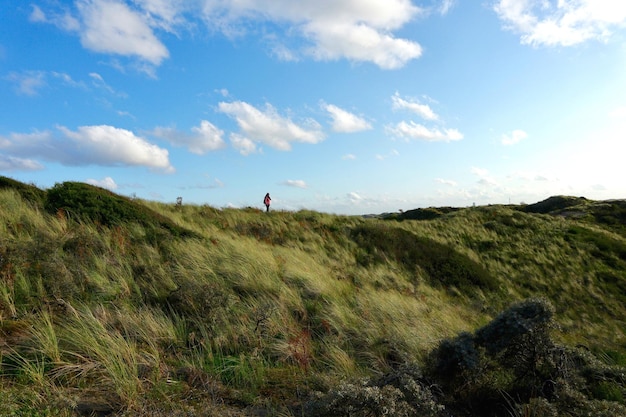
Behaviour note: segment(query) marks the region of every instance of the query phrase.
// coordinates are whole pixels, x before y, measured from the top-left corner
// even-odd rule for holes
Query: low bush
[[[436,397],[429,387],[418,367],[411,365],[405,365],[394,371],[372,380],[366,380],[356,383],[345,383],[325,394],[317,394],[315,398],[306,403],[304,409],[304,415],[312,417],[323,417],[327,416],[342,417],[372,417],[383,416],[406,417],[433,417],[446,416],[445,407],[438,402]]]
[[[623,367],[606,365],[596,358],[588,351],[560,346],[550,337],[554,326],[554,309],[550,302],[544,299],[529,299],[513,305],[500,314],[495,319],[472,334],[463,333],[455,338],[442,341],[431,353],[427,361],[426,372],[427,377],[437,382],[445,394],[442,402],[447,406],[475,416],[501,415],[505,412],[517,412],[511,415],[567,415],[576,416],[599,415],[626,416],[626,409],[618,403],[623,403],[626,371]],[[612,401],[608,409],[612,414],[603,414],[606,400]]]
[[[136,222],[145,227],[157,229],[161,228],[176,236],[186,237],[191,236],[197,236],[192,232],[177,225],[169,219],[151,210],[145,206],[101,188],[78,182],[65,182],[57,184],[46,193],[45,207],[48,212],[54,215],[61,213],[72,220],[93,222],[105,226],[112,226]]]

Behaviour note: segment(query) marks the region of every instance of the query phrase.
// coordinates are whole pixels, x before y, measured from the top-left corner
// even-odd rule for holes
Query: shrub
[[[546,299],[528,299],[513,305],[473,334],[462,333],[455,338],[443,340],[427,359],[426,375],[439,383],[445,393],[445,406],[470,410],[472,415],[499,415],[505,410],[521,416],[552,416],[561,415],[584,416],[590,415],[623,416],[624,408],[618,404],[623,401],[626,373],[624,367],[604,365],[588,351],[558,346],[551,338],[551,331],[554,327],[554,308]]]
[[[112,226],[135,222],[152,229],[164,229],[175,236],[196,236],[193,232],[178,226],[169,219],[151,210],[145,206],[101,188],[78,182],[65,182],[56,185],[47,192],[45,204],[46,210],[55,216],[60,212],[71,219],[79,221],[88,221],[105,226]]]
[[[476,340],[478,344],[486,348],[487,352],[492,356],[498,354],[507,349],[518,349],[520,344],[524,344],[523,337],[530,334],[535,338],[541,338],[548,333],[554,314],[554,308],[548,300],[544,299],[529,299],[516,304],[497,316],[493,321],[476,331]]]
[[[304,407],[305,415],[312,417],[320,416],[351,417],[371,417],[382,416],[405,417],[435,417],[444,415],[445,407],[438,403],[435,396],[422,379],[422,372],[415,365],[406,365],[401,368],[374,380],[366,380],[359,383],[345,383],[327,393],[309,401]]]
[[[46,192],[38,188],[33,185],[28,185],[6,177],[0,175],[0,189],[12,189],[16,191],[24,200],[29,202],[33,204],[38,207],[42,207],[45,197]]]

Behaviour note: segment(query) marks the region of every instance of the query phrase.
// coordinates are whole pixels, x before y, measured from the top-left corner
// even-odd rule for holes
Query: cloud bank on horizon
[[[114,190],[151,189],[145,196],[169,200],[182,189],[221,190],[214,198],[220,206],[248,205],[248,197],[236,197],[236,187],[247,181],[263,189],[272,186],[285,187],[284,197],[277,195],[274,204],[291,210],[305,207],[345,213],[397,209],[399,205],[460,204],[509,198],[532,198],[554,192],[626,192],[618,183],[622,168],[608,166],[601,161],[625,150],[623,141],[613,139],[624,134],[626,101],[608,90],[626,86],[625,71],[595,74],[596,66],[573,71],[578,59],[590,62],[593,48],[600,44],[613,63],[626,63],[626,5],[610,0],[501,0],[471,5],[454,0],[413,1],[409,0],[241,0],[69,0],[6,6],[13,25],[0,36],[1,81],[8,97],[0,121],[0,172],[36,182],[51,178],[62,181],[78,175],[88,182]],[[575,149],[583,153],[594,140],[606,147],[593,154],[601,171],[586,177],[575,167],[557,166],[555,160]],[[606,103],[592,125],[571,124],[578,134],[559,126],[586,105]],[[52,50],[59,47],[56,68],[44,57],[28,56],[26,34],[31,32]],[[551,65],[569,71],[562,79],[542,77]],[[401,183],[419,174],[430,178],[422,188]],[[221,67],[214,84],[193,69],[199,67],[210,73]],[[571,97],[571,86],[593,82],[579,91],[579,106]],[[468,31],[480,33],[483,26],[495,30],[472,40]],[[537,174],[519,175],[520,166],[525,165]],[[560,81],[564,92],[562,103],[555,101]],[[171,119],[158,121],[146,115],[148,111]],[[523,110],[496,103],[509,99]],[[257,81],[249,90],[239,87],[250,79]],[[513,61],[513,54],[524,54],[526,61]],[[554,111],[552,118],[539,123],[542,115]],[[480,49],[492,51],[489,63]],[[199,193],[190,200],[209,201]],[[158,107],[160,99],[167,102],[167,110]],[[497,79],[500,90],[486,83]],[[146,174],[134,174],[138,168],[147,168]],[[163,192],[163,182],[170,183],[170,191]],[[515,38],[517,51],[506,40]],[[37,103],[38,116],[28,103]],[[62,112],[62,106],[80,110]]]

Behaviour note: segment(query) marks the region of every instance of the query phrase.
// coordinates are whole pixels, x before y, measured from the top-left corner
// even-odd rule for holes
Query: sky
[[[270,192],[273,210],[307,210],[350,215],[382,213],[425,207],[534,203],[555,195],[573,195],[598,200],[626,198],[626,1],[616,0],[35,0],[3,2],[0,6],[0,175],[45,189],[66,181],[88,182],[125,196],[159,202],[207,205],[218,208],[263,207],[263,196]]]

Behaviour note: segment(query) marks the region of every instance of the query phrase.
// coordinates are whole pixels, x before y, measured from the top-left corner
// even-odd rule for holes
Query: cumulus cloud
[[[220,102],[218,106],[219,111],[233,118],[237,123],[241,132],[240,134],[231,135],[231,141],[241,152],[242,146],[249,155],[253,149],[252,144],[256,150],[256,143],[261,143],[276,149],[286,151],[290,150],[293,142],[297,142],[313,144],[320,142],[325,138],[320,125],[315,120],[307,119],[300,125],[294,122],[289,118],[280,115],[273,106],[267,103],[264,109],[259,109],[245,102],[237,101],[233,102]]]
[[[121,165],[144,166],[168,172],[174,172],[174,168],[170,164],[168,151],[150,143],[144,139],[127,130],[106,125],[98,125],[94,126],[80,126],[77,131],[72,131],[62,126],[58,127],[59,131],[73,144],[72,149],[74,154],[68,163],[108,165],[117,166]]]
[[[83,126],[74,131],[62,126],[57,127],[59,135],[48,131],[28,133],[13,133],[6,137],[0,137],[0,149],[6,154],[16,158],[24,158],[31,159],[38,158],[71,166],[99,165],[106,166],[143,166],[168,173],[175,172],[169,161],[168,151],[151,144],[144,139],[127,130],[105,125],[97,126]]]
[[[34,6],[30,16],[30,22],[52,24],[63,30],[78,34],[82,45],[87,49],[100,53],[118,55],[137,58],[148,65],[157,66],[165,59],[169,57],[169,51],[157,37],[152,27],[168,28],[168,24],[176,22],[177,11],[179,2],[169,2],[154,0],[137,0],[134,4],[138,7],[132,8],[125,0],[76,0],[76,12],[72,14],[67,9],[62,12],[44,12],[39,6]],[[149,68],[143,68],[149,72]]]
[[[88,179],[87,178],[86,183],[103,188],[107,189],[112,191],[117,189],[119,187],[111,177],[106,177],[100,180],[92,179]]]
[[[292,187],[305,189],[308,188],[308,187],[305,181],[301,180],[287,180],[281,183],[284,185]]]
[[[124,2],[115,0],[81,0],[77,4],[82,20],[82,24],[80,36],[82,45],[88,49],[98,52],[138,57],[155,65],[159,65],[169,54],[167,48],[159,41],[141,13],[133,10]]]
[[[230,136],[230,140],[233,147],[239,151],[241,155],[246,156],[257,152],[257,148],[256,143],[241,134],[233,133]]]
[[[521,43],[536,46],[571,46],[590,40],[606,41],[611,37],[614,31],[626,25],[626,3],[613,0],[559,0],[559,2],[534,0],[499,0],[493,5],[494,10],[503,22],[505,28],[521,34]]]
[[[364,119],[352,113],[331,104],[322,104],[322,108],[328,112],[333,120],[332,127],[335,132],[352,133],[372,129],[371,124]]]
[[[416,114],[422,118],[426,120],[434,121],[439,119],[439,117],[427,104],[422,104],[415,100],[407,100],[400,97],[399,93],[395,93],[392,97],[392,109],[407,110]]]
[[[202,155],[208,152],[226,148],[226,143],[223,138],[224,132],[206,120],[202,120],[199,126],[193,127],[190,134],[177,131],[175,128],[163,127],[157,127],[151,134],[166,140],[176,146],[184,146],[191,152],[198,155]]]
[[[300,34],[308,46],[301,52],[318,60],[346,59],[359,62],[371,62],[383,68],[399,68],[411,60],[419,57],[422,52],[421,46],[414,41],[394,37],[393,32],[399,29],[424,11],[408,0],[370,0],[362,2],[356,2],[348,0],[303,0],[296,2],[289,0],[265,0],[237,2],[231,2],[223,0],[204,0],[203,12],[205,20],[214,27],[228,34],[241,34],[244,26],[237,26],[240,22],[253,20],[258,22],[281,23],[286,25],[288,34]],[[288,55],[292,58],[292,52]]]
[[[456,129],[449,129],[429,128],[421,124],[416,123],[412,121],[402,121],[393,126],[387,128],[391,134],[399,138],[423,140],[431,142],[437,142],[441,141],[446,142],[455,141],[463,139],[463,134]]]
[[[169,56],[169,51],[159,37],[159,30],[179,35],[179,30],[197,26],[200,20],[216,33],[221,33],[230,38],[247,35],[252,31],[268,42],[273,54],[280,59],[293,61],[305,57],[321,60],[346,59],[355,62],[370,62],[384,69],[396,69],[421,56],[422,48],[417,41],[398,37],[394,34],[417,17],[427,14],[428,10],[414,5],[411,0],[370,0],[359,2],[351,0],[260,0],[251,1],[203,0],[191,2],[180,0],[75,0],[76,10],[45,11],[38,6],[32,6],[30,22],[52,24],[64,30],[78,34],[84,47],[95,52],[133,57],[157,67]],[[437,8],[439,13],[444,14],[454,5],[454,0],[443,0]]]
[[[502,136],[501,143],[504,145],[513,145],[518,143],[524,139],[528,136],[526,132],[518,129],[519,130],[514,130],[509,134],[505,134]]]
[[[34,171],[41,170],[45,167],[38,162],[33,160],[4,155],[0,154],[0,171]]]

